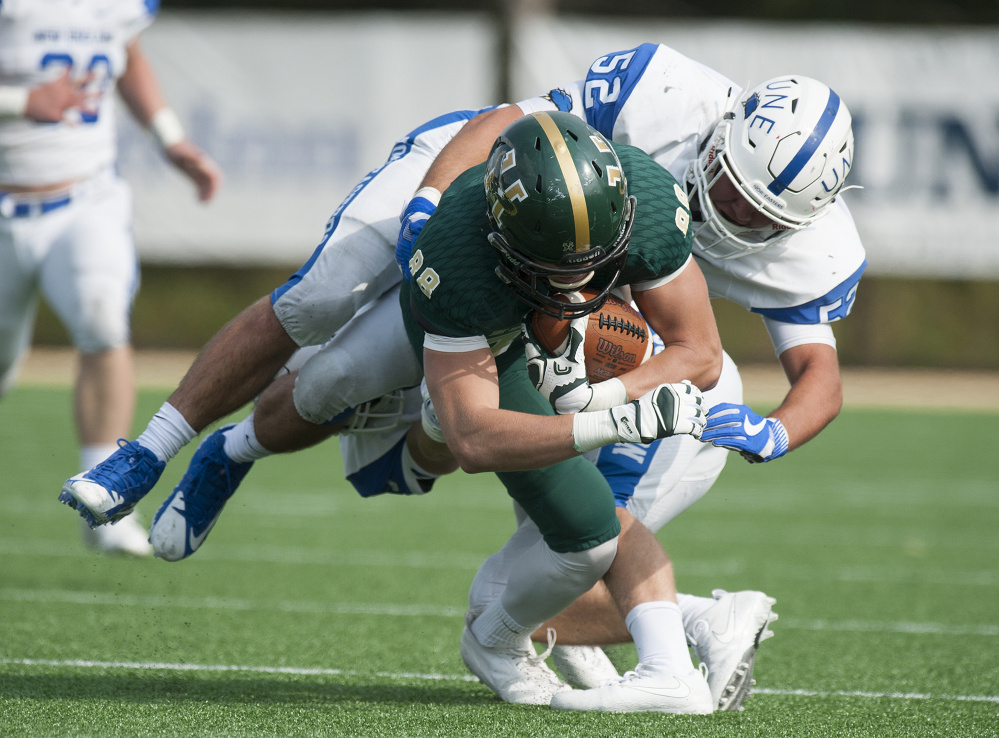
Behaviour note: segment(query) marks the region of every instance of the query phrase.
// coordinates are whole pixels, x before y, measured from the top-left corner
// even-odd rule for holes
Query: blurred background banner
[[[847,194],[869,254],[869,275],[959,279],[999,279],[999,32],[996,27],[940,29],[876,25],[801,24],[743,21],[636,21],[536,16],[517,21],[505,48],[494,15],[384,12],[322,15],[163,13],[142,38],[167,94],[191,134],[224,167],[226,179],[218,200],[207,208],[196,203],[187,184],[165,167],[134,125],[122,120],[121,167],[136,191],[135,233],[144,264],[299,265],[317,245],[329,215],[366,172],[384,162],[397,138],[435,115],[456,109],[522,99],[583,77],[597,56],[647,42],[666,43],[743,85],[792,71],[828,82],[842,97],[854,115],[857,150],[851,183],[865,187]]]
[[[197,203],[188,182],[164,164],[158,151],[141,139],[145,136],[122,110],[120,160],[123,175],[134,185],[136,241],[143,264],[260,266],[281,265],[296,267],[306,260],[322,238],[327,220],[340,202],[367,172],[386,161],[397,139],[437,115],[458,108],[485,106],[497,100],[494,39],[485,20],[467,15],[378,13],[354,15],[304,15],[163,13],[142,36],[143,47],[152,61],[167,96],[194,141],[207,150],[223,168],[225,179],[216,200],[207,206]]]

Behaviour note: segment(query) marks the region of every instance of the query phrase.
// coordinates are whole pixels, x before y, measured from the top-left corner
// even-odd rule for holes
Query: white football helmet
[[[395,390],[379,398],[359,405],[350,417],[346,427],[341,431],[342,435],[366,433],[379,433],[392,430],[399,425],[405,406],[405,396],[403,390]]]
[[[735,258],[773,246],[821,217],[842,187],[852,166],[854,150],[851,115],[839,96],[824,83],[806,77],[786,76],[772,79],[747,91],[733,108],[725,113],[699,157],[692,162],[686,173],[688,196],[697,198],[705,222],[694,230],[694,250],[721,259]],[[774,222],[763,229],[747,229],[732,223],[717,211],[708,193],[724,173],[748,202]]]

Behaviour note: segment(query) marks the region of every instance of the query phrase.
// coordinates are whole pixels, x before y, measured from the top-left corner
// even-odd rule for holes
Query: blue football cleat
[[[225,431],[234,426],[229,425],[211,434],[198,447],[182,480],[158,510],[150,528],[149,540],[157,557],[170,561],[179,561],[193,554],[201,546],[216,523],[224,507],[252,466],[254,462],[238,463],[233,461],[224,453]]]
[[[137,443],[119,439],[119,449],[105,460],[89,470],[70,478],[63,486],[59,500],[77,510],[91,528],[119,520],[129,514],[138,503],[158,481],[165,467],[165,462],[159,460],[153,452]]]

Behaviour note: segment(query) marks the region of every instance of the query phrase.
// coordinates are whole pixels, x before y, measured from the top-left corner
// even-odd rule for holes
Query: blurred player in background
[[[92,467],[117,450],[116,440],[130,432],[135,400],[135,382],[130,340],[130,310],[139,279],[132,233],[131,194],[116,170],[115,87],[138,122],[150,131],[171,163],[192,180],[202,201],[211,199],[221,179],[217,166],[187,139],[175,113],[166,105],[152,69],[139,45],[138,34],[152,22],[158,3],[139,0],[9,0],[0,4],[0,394],[12,388],[31,340],[39,292],[61,320],[80,356],[73,405],[82,470]],[[113,527],[84,531],[87,544],[108,552],[146,555],[151,552],[144,528],[129,516]]]

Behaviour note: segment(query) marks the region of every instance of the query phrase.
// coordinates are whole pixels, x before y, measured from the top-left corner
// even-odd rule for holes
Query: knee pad
[[[587,589],[605,574],[613,562],[617,552],[618,537],[612,539],[592,548],[576,552],[556,552],[549,549],[552,562],[561,577],[580,585],[584,585],[589,582]]]
[[[343,350],[328,349],[318,353],[305,362],[299,371],[293,391],[293,400],[296,410],[303,419],[314,424],[324,424],[359,403],[350,401],[349,397],[354,388],[357,368],[351,356]]]
[[[74,344],[81,353],[98,353],[127,345],[130,340],[130,319],[131,297],[123,292],[117,284],[109,280],[102,288],[81,289],[81,301],[76,312],[70,315],[60,314]]]
[[[541,540],[515,562],[501,600],[502,606],[513,620],[522,625],[540,624],[559,613],[592,587],[609,569],[616,555],[618,538],[616,537],[589,549],[573,552],[556,552]]]

